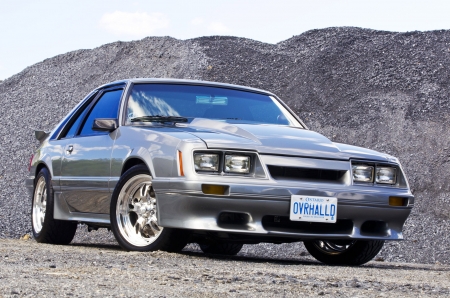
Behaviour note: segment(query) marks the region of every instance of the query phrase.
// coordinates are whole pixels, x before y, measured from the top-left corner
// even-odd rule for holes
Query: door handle
[[[69,145],[66,150],[67,155],[68,154],[71,154],[73,150],[73,145]]]

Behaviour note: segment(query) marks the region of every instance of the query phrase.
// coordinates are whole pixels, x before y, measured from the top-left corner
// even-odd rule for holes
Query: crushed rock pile
[[[110,43],[91,50],[78,50],[47,59],[30,67],[0,83],[0,103],[2,107],[0,121],[0,238],[17,238],[30,232],[30,198],[24,186],[30,156],[38,145],[33,135],[33,129],[50,129],[91,90],[100,85],[114,80],[138,77],[158,77],[209,80],[249,86],[268,90],[277,94],[303,119],[310,129],[320,132],[334,141],[365,147],[397,156],[402,163],[416,198],[415,209],[405,225],[405,242],[388,242],[380,255],[381,260],[432,263],[450,263],[448,251],[450,244],[450,132],[450,30],[400,33],[345,27],[317,30],[313,30],[276,44],[268,44],[238,37],[203,37],[184,41],[168,37],[149,37],[139,41]],[[268,243],[246,247],[242,253],[268,255],[273,254],[291,256],[304,250],[301,244],[276,246]],[[81,229],[76,241],[86,242],[113,241],[110,234],[104,233],[87,234]]]

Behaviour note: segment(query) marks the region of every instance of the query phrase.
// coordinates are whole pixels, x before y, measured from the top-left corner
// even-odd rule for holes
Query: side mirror
[[[92,129],[96,131],[104,131],[111,132],[117,129],[118,127],[118,120],[113,118],[98,118],[94,120],[93,124]]]

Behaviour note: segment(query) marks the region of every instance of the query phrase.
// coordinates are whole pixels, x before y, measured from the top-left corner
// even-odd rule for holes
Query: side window
[[[120,90],[108,91],[103,94],[90,112],[87,118],[82,127],[80,135],[82,136],[102,134],[105,134],[106,132],[92,130],[93,121],[97,118],[117,118],[118,114],[120,99],[123,91],[121,88]]]
[[[72,138],[75,134],[80,123],[86,113],[88,109],[86,107],[83,112],[79,115],[75,121],[76,122],[73,122],[69,130],[66,134],[64,138]]]
[[[96,97],[97,93],[98,92],[94,92],[90,97],[83,105],[77,113],[75,113],[79,115],[75,115],[71,117],[76,119],[73,122],[73,119],[69,120],[71,123],[68,129],[69,130],[65,129],[65,131],[60,138],[72,138],[76,133],[82,120],[86,114],[89,109],[90,103]]]

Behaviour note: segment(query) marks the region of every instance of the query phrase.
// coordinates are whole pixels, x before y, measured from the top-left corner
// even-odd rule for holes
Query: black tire
[[[50,174],[47,168],[42,168],[35,179],[31,208],[31,223],[33,236],[36,241],[40,243],[58,244],[63,245],[68,244],[73,240],[77,227],[77,222],[58,220],[53,219],[54,207],[54,194]]]
[[[227,255],[235,255],[240,252],[243,246],[243,244],[239,243],[217,242],[213,242],[215,243],[205,244],[199,244],[199,245],[201,249],[204,253],[212,254]]]
[[[155,194],[152,186],[150,173],[147,167],[142,163],[131,168],[124,173],[118,182],[115,188],[112,196],[110,209],[111,227],[115,237],[119,244],[124,250],[131,251],[151,251],[162,250],[170,252],[179,252],[185,247],[188,241],[190,234],[188,230],[177,229],[160,227],[157,223],[156,214],[157,210],[156,205],[157,203]]]
[[[311,241],[304,241],[304,244],[309,253],[320,262],[331,265],[345,265],[356,266],[364,264],[371,260],[379,253],[383,246],[385,240],[367,240],[369,241],[361,240],[315,240]]]

